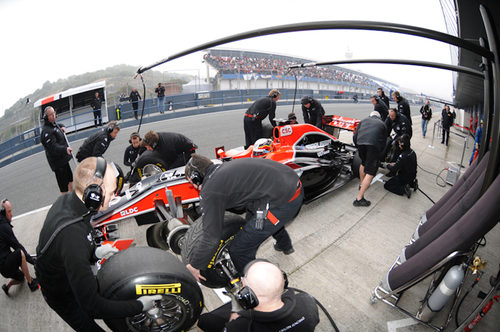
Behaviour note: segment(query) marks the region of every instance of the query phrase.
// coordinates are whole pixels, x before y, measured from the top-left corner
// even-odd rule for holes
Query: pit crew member
[[[380,114],[382,121],[385,121],[387,117],[388,113],[388,108],[385,104],[377,95],[373,95],[370,99],[374,107],[374,111],[376,111]]]
[[[271,124],[274,128],[276,126],[276,122],[274,120],[275,116],[276,104],[280,97],[280,93],[278,89],[273,89],[269,92],[268,96],[258,99],[249,107],[244,116],[245,147],[245,149],[252,145],[257,139],[262,138],[262,121],[268,116]]]
[[[322,116],[326,113],[322,106],[320,102],[313,98],[308,96],[304,96],[301,100],[302,110],[304,122],[315,126],[321,129],[322,127]]]
[[[91,157],[101,157],[105,152],[108,148],[112,140],[114,140],[118,134],[120,128],[116,121],[110,121],[106,127],[87,138],[79,149],[76,157],[79,163],[86,158]]]
[[[150,129],[144,136],[140,145],[151,151],[158,151],[161,155],[167,164],[169,169],[186,165],[189,160],[198,147],[192,142],[193,141],[180,133],[166,132],[155,132]]]
[[[61,194],[73,191],[73,175],[69,163],[72,157],[71,156],[72,150],[68,145],[64,135],[65,131],[64,125],[56,123],[56,113],[53,107],[49,106],[44,109],[44,123],[41,134],[41,142],[44,148],[47,160],[52,170],[55,174],[56,178]]]
[[[226,331],[230,332],[241,331],[292,331],[313,332],[319,321],[318,309],[312,297],[305,293],[296,293],[292,290],[286,289],[287,285],[283,273],[276,265],[264,260],[256,260],[249,263],[245,268],[246,273],[242,280],[244,292],[255,294],[256,303],[246,303],[247,310],[237,310],[238,303],[236,299],[209,313],[201,315],[198,324],[198,329],[203,332],[215,332]]]
[[[406,134],[404,134],[398,138],[397,142],[401,151],[395,163],[388,164],[387,167],[395,176],[389,179],[384,185],[385,189],[398,195],[406,194],[409,199],[411,196],[411,192],[410,187],[414,187],[417,171],[417,157],[415,152],[411,149],[410,142],[410,137]]]
[[[245,225],[236,235],[229,249],[230,255],[237,270],[241,273],[245,265],[254,259],[258,248],[263,241],[274,234],[277,241],[275,245],[275,250],[284,251],[292,248],[291,239],[284,228],[286,224],[294,218],[300,209],[303,199],[303,195],[301,183],[296,173],[289,167],[277,162],[268,159],[258,158],[248,158],[236,159],[226,163],[215,165],[208,158],[194,154],[185,169],[186,178],[200,191],[200,203],[202,212],[203,234],[193,250],[193,258],[186,265],[197,280],[204,277],[200,275],[200,269],[207,267],[219,244],[221,237],[225,210],[234,208],[247,211]]]
[[[135,165],[136,158],[146,150],[145,148],[140,146],[141,142],[141,138],[139,134],[140,133],[134,132],[132,133],[131,133],[129,141],[130,145],[126,148],[124,155],[124,165],[129,166],[132,170]]]
[[[161,295],[140,297],[136,300],[119,301],[106,299],[99,294],[97,282],[90,266],[99,258],[108,258],[117,250],[107,246],[96,247],[93,237],[94,230],[90,223],[91,213],[99,210],[103,210],[107,208],[116,188],[116,176],[111,165],[102,158],[89,157],[79,164],[75,171],[75,191],[59,197],[49,210],[40,234],[37,249],[37,258],[35,269],[45,301],[56,313],[76,331],[104,331],[95,323],[94,318],[110,319],[131,316],[150,309],[154,307],[154,301],[161,299]]]
[[[411,127],[412,124],[411,113],[409,104],[407,100],[407,99],[402,96],[401,95],[399,91],[395,91],[392,93],[392,97],[395,102],[397,102],[397,111],[401,114],[403,114],[408,120]]]

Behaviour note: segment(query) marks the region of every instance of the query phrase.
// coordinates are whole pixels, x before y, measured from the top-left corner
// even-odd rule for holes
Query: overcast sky
[[[238,33],[265,27],[292,23],[331,20],[360,20],[383,21],[419,26],[439,31],[446,32],[439,0],[390,0],[378,1],[352,0],[298,1],[294,0],[212,1],[93,0],[79,1],[57,0],[0,0],[0,29],[2,37],[0,95],[0,115],[14,103],[42,86],[45,81],[53,81],[73,75],[97,70],[119,64],[127,64],[137,66],[148,65],[175,53],[209,41]],[[421,38],[381,32],[336,30],[292,33],[256,38],[224,45],[229,48],[254,50],[303,57],[319,61],[345,60],[346,49],[352,50],[353,58],[399,58],[451,63],[449,45]],[[381,77],[410,89],[450,100],[452,92],[452,74],[448,71],[418,67],[387,65],[362,64],[345,66]],[[200,70],[201,75],[206,75],[206,70],[201,63],[202,54],[198,53],[155,68],[161,71],[177,71],[194,75]],[[131,83],[139,85],[131,71]]]

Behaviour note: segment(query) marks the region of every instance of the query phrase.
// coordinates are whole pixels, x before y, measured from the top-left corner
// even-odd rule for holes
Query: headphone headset
[[[255,308],[259,303],[257,296],[249,286],[243,286],[235,295],[236,299],[243,309],[247,310]],[[275,265],[268,260],[264,259],[256,259],[246,264],[243,270],[243,277],[247,276],[248,271],[252,265],[258,262],[266,262]],[[284,290],[288,289],[288,278],[285,272],[281,270],[284,280]]]
[[[280,94],[281,93],[277,90],[273,92],[270,96],[273,98],[275,98],[279,96]]]
[[[109,122],[107,128],[107,132],[110,133],[116,128],[118,127],[118,125],[116,121],[111,121],[113,122]]]
[[[139,137],[139,140],[141,140],[141,138],[138,132],[132,132],[130,136],[129,143],[132,144],[132,139],[136,137]]]
[[[141,140],[146,144],[149,145],[153,150],[156,149],[157,145],[158,145],[158,141],[154,142],[147,139],[146,136]]]
[[[4,216],[5,218],[6,216],[6,210],[4,206],[4,203],[8,201],[9,200],[6,199],[2,200],[2,201],[0,205],[0,215]]]
[[[404,134],[400,136],[398,140],[400,144],[402,149],[405,150],[409,142],[409,136],[405,134]]]
[[[312,103],[313,99],[309,96],[304,96],[301,100],[301,104],[304,105],[309,104],[307,103]]]
[[[96,178],[101,179],[101,184],[95,184],[97,183],[90,184],[86,187],[83,193],[83,200],[85,205],[91,212],[95,212],[103,205],[104,201],[104,197],[103,190],[101,186],[107,166],[105,159],[101,157],[97,157],[96,169],[95,170],[94,175],[91,181]]]
[[[193,158],[190,158],[187,164],[188,167],[190,172],[190,173],[186,175],[191,179],[191,182],[197,186],[200,186],[203,182],[204,177],[203,176],[199,169],[192,163]]]

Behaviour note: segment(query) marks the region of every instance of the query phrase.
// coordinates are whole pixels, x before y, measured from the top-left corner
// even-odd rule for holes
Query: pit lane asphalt
[[[8,198],[13,204],[14,214],[19,215],[52,204],[59,195],[56,179],[47,162],[45,153],[41,152],[0,168],[0,198]],[[245,109],[237,109],[235,110],[177,118],[141,125],[141,135],[150,130],[179,132],[192,139],[199,147],[198,153],[214,159],[214,147],[223,145],[227,148],[232,148],[244,145],[243,116]],[[130,169],[123,165],[123,155],[128,143],[130,133],[137,130],[137,126],[121,129],[116,139],[110,145],[104,156],[108,161],[112,161],[120,165],[125,173]],[[370,103],[351,103],[329,104],[323,104],[326,114],[333,114],[362,119],[370,113],[373,107]],[[286,118],[293,108],[289,106],[278,106],[276,114],[277,118]],[[79,140],[71,143],[74,153],[76,153],[84,140]],[[295,105],[295,112],[298,116],[299,122],[303,122],[300,105]],[[418,110],[415,106],[411,108],[413,114],[417,114]],[[73,172],[75,168],[74,161],[69,161]],[[266,118],[263,122],[269,122]]]

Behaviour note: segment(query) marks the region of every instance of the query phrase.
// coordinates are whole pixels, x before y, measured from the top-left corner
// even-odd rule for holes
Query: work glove
[[[95,256],[99,259],[109,259],[111,256],[119,251],[116,247],[115,249],[111,244],[105,244],[96,248],[95,252]]]
[[[143,307],[143,311],[148,311],[152,309],[155,305],[155,301],[161,300],[162,299],[162,295],[145,295],[147,296],[142,296],[137,299],[137,300],[141,302]]]

